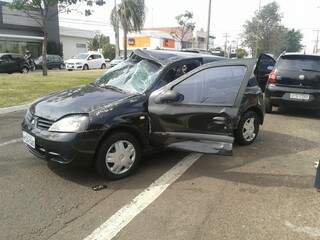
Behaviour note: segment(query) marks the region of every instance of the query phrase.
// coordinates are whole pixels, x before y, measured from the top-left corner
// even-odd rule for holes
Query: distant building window
[[[86,48],[87,47],[86,44],[81,43],[77,43],[76,46],[78,48]]]

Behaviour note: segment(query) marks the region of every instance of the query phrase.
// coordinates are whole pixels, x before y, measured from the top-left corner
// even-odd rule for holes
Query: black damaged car
[[[129,59],[110,69],[101,77],[89,85],[71,89],[45,97],[35,102],[28,111],[22,124],[23,140],[29,150],[36,156],[62,164],[79,163],[94,165],[99,174],[110,179],[118,179],[129,175],[135,170],[142,155],[152,151],[166,148],[224,155],[231,155],[234,141],[241,145],[251,144],[256,138],[264,118],[264,109],[262,92],[253,74],[256,60],[228,60],[217,57],[192,53],[172,52],[157,50],[136,50]]]

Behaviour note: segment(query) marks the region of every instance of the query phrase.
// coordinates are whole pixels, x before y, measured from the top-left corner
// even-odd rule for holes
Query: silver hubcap
[[[133,144],[128,141],[124,140],[120,140],[111,145],[106,155],[106,165],[109,171],[115,174],[122,174],[128,171],[132,166],[136,158],[136,151],[133,145]]]
[[[243,127],[243,131],[242,129],[243,136],[246,141],[251,141],[256,137],[255,128],[255,118],[248,118],[245,122]]]
[[[22,71],[24,74],[28,73],[28,69],[24,68],[23,67]]]

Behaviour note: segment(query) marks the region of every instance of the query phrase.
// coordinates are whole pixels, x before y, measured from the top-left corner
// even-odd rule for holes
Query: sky
[[[210,34],[216,36],[215,46],[223,46],[225,41],[225,36],[227,32],[230,42],[235,41],[242,42],[239,35],[243,30],[243,26],[246,21],[251,19],[259,7],[259,0],[212,0],[212,12]],[[177,25],[175,17],[187,10],[193,12],[197,30],[207,28],[208,4],[209,0],[145,0],[147,12],[145,27],[168,27]],[[287,27],[301,30],[304,35],[303,43],[307,52],[311,53],[313,48],[316,37],[316,29],[320,29],[320,0],[277,0],[283,17],[282,23]],[[106,4],[101,7],[93,7],[94,12],[92,16],[88,17],[83,16],[80,6],[79,11],[73,11],[68,14],[60,14],[60,25],[65,26],[73,27],[95,31],[99,31],[111,37],[111,41],[113,41],[113,30],[109,20],[110,12],[114,5],[114,0],[105,0]],[[262,6],[274,0],[261,0]]]

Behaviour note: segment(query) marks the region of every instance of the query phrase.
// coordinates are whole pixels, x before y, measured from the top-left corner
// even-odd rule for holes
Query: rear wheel
[[[248,145],[252,143],[253,143],[257,136],[259,131],[259,121],[257,113],[252,111],[247,111],[249,112],[244,113],[240,120],[238,127],[238,128],[235,132],[235,138],[236,142],[240,145]]]
[[[136,168],[137,167],[141,157],[141,149],[139,144],[136,138],[130,134],[125,132],[120,132],[112,135],[102,142],[97,154],[97,158],[95,164],[96,171],[103,177],[113,180],[120,179],[128,176],[133,173]]]
[[[102,64],[101,69],[106,69],[106,64]]]

